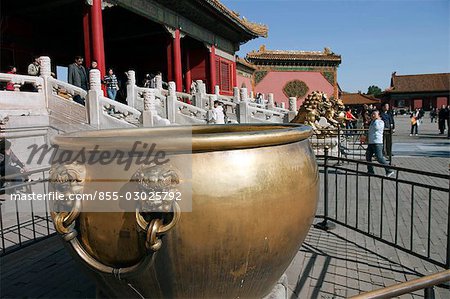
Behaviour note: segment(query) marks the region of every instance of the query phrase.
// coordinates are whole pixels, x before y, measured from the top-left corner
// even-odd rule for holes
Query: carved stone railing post
[[[49,57],[45,56],[42,56],[39,58],[40,62],[40,76],[43,77],[47,77],[51,76],[51,61]]]
[[[250,91],[250,97],[249,95],[250,99],[254,99],[254,92],[252,91]]]
[[[96,128],[100,128],[100,116],[101,108],[99,104],[99,98],[103,93],[101,89],[101,75],[99,69],[92,69],[89,73],[89,82],[90,86],[87,97],[86,101],[86,109],[88,109],[89,123]]]
[[[142,114],[142,123],[144,127],[151,127],[155,126],[155,123],[154,118],[157,114],[155,103],[156,99],[155,95],[155,91],[152,89],[148,90],[146,90],[143,94],[144,102],[144,106]]]
[[[271,110],[272,109],[275,107],[274,101],[274,97],[273,93],[269,93],[268,96],[268,100],[267,109]]]
[[[161,90],[163,89],[162,82],[162,76],[160,75],[156,75],[155,77],[156,85],[156,89]]]
[[[297,98],[295,97],[290,97],[289,100],[289,111],[287,114],[287,122],[289,122],[293,119],[294,119],[297,113]]]
[[[239,103],[240,101],[240,97],[239,88],[237,87],[233,87],[233,100],[235,103]]]
[[[249,102],[246,100],[241,100],[237,105],[237,119],[238,123],[242,124],[243,123],[249,123],[250,115],[249,106]]]
[[[196,80],[196,84],[197,88],[196,92],[194,96],[195,98],[195,106],[200,108],[204,108],[205,104],[204,98],[205,99],[206,97],[206,87],[202,80]]]
[[[248,97],[247,88],[241,88],[240,91],[240,100],[243,101],[247,101],[248,99]]]
[[[281,104],[281,108],[284,109],[285,109],[285,103],[283,101]]]
[[[101,91],[101,75],[99,70],[97,69],[91,69],[89,73],[89,88],[90,90]]]
[[[214,121],[213,116],[214,103],[217,99],[217,95],[215,94],[213,95],[209,95],[208,100],[208,104],[207,119],[207,123],[215,123],[215,119]]]
[[[295,111],[296,113],[297,109],[297,98],[295,97],[290,97],[289,100],[289,111]]]
[[[214,92],[215,95],[219,96],[220,94],[220,89],[219,85],[215,85]]]
[[[135,90],[136,86],[136,82],[135,71],[131,70],[130,70],[126,73],[128,78],[127,83],[127,105],[130,106],[134,108],[136,108],[136,94]]]
[[[176,86],[175,82],[171,81],[168,84],[168,90],[166,114],[167,114],[167,118],[170,122],[171,123],[176,123],[175,118],[176,120],[176,104],[177,100],[176,91]]]

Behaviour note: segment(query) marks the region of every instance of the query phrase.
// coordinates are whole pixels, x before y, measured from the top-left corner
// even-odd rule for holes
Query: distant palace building
[[[397,75],[395,71],[391,77],[390,88],[384,92],[383,99],[390,102],[391,106],[398,107],[403,107],[412,109],[421,108],[428,110],[431,108],[438,108],[444,105],[450,105],[450,73],[423,74],[409,75]]]
[[[263,44],[258,51],[249,52],[244,61],[238,59],[238,88],[243,82],[249,88],[249,77],[252,67],[257,68],[252,75],[252,85],[255,92],[268,93],[273,93],[276,100],[287,103],[290,96],[296,96],[298,101],[298,105],[302,103],[303,99],[311,92],[317,90],[324,92],[329,96],[338,97],[337,69],[341,62],[341,56],[334,53],[326,47],[323,52],[317,51],[298,51],[276,50],[267,50]],[[252,65],[245,65],[249,62]]]
[[[227,8],[217,0],[190,0],[176,1],[154,0],[69,0],[65,1],[55,0],[38,1],[22,0],[1,0],[2,15],[0,49],[1,58],[0,65],[1,71],[6,72],[8,65],[16,65],[20,74],[24,74],[34,55],[51,57],[52,65],[65,67],[74,61],[75,55],[84,55],[87,67],[92,59],[98,61],[100,71],[104,75],[106,67],[113,67],[118,75],[123,77],[126,70],[134,69],[140,82],[147,73],[162,72],[164,81],[175,81],[178,91],[190,91],[191,81],[200,80],[206,82],[209,92],[213,93],[215,85],[219,85],[222,94],[232,95],[233,87],[237,85],[236,78],[235,52],[239,50],[240,45],[252,39],[267,36],[268,28],[264,25],[253,23]]]
[[[364,104],[378,106],[380,103],[380,99],[376,98],[371,95],[364,94],[360,92],[356,93],[352,93],[342,92],[340,96],[341,99],[344,105],[347,106],[354,108],[363,106]]]

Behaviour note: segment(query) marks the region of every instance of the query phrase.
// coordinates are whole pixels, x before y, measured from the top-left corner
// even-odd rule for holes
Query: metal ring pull
[[[157,232],[158,234],[162,234],[167,232],[173,228],[177,223],[179,220],[181,216],[181,209],[178,204],[174,201],[174,206],[173,217],[171,221],[167,224],[165,225],[161,225]],[[136,220],[139,227],[141,229],[146,232],[149,225],[149,221],[148,223],[137,209],[136,214]]]

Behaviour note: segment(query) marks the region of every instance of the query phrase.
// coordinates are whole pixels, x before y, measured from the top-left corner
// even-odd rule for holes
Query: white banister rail
[[[126,122],[139,127],[141,112],[136,109],[129,106],[103,96],[99,96],[98,99],[100,108],[102,113],[104,117],[112,117]]]
[[[65,82],[55,79],[51,77],[47,77],[48,90],[46,91],[50,94],[52,94],[66,99],[73,100],[73,97],[77,95],[84,99],[87,95],[87,91],[83,90],[83,89]]]
[[[44,82],[43,78],[34,76],[23,75],[15,74],[0,73],[0,82],[3,82],[7,84],[9,83],[13,85],[14,89],[14,91],[21,91],[20,88],[26,84],[30,84],[31,85],[35,88],[37,92],[42,92],[44,87]]]

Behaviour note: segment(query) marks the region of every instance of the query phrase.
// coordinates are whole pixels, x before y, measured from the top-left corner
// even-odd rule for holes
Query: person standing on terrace
[[[10,82],[9,81],[6,85],[6,90],[10,91],[14,91],[15,90],[14,87],[14,83]],[[9,69],[8,74],[16,74],[17,72],[17,70],[15,66],[10,66]]]
[[[28,75],[33,76],[39,76],[40,72],[40,61],[39,57],[34,57],[34,59],[32,63],[28,65]]]
[[[118,81],[114,72],[112,68],[109,68],[107,74],[108,75],[105,75],[103,82],[106,86],[107,95],[109,99],[115,100],[117,95],[117,91],[119,90],[119,86]]]
[[[81,88],[87,91],[88,89],[88,79],[85,67],[81,64],[83,64],[83,58],[80,56],[76,56],[75,59],[74,63],[69,65],[68,72],[68,83]]]
[[[387,178],[391,176],[395,173],[388,167],[388,163],[384,157],[383,152],[383,141],[384,123],[381,119],[378,110],[374,110],[371,115],[372,121],[369,127],[368,142],[368,146],[366,152],[366,161],[371,162],[374,154],[376,159],[380,164],[385,165],[385,170]],[[373,165],[367,165],[369,175],[370,174],[374,174],[374,170]]]

